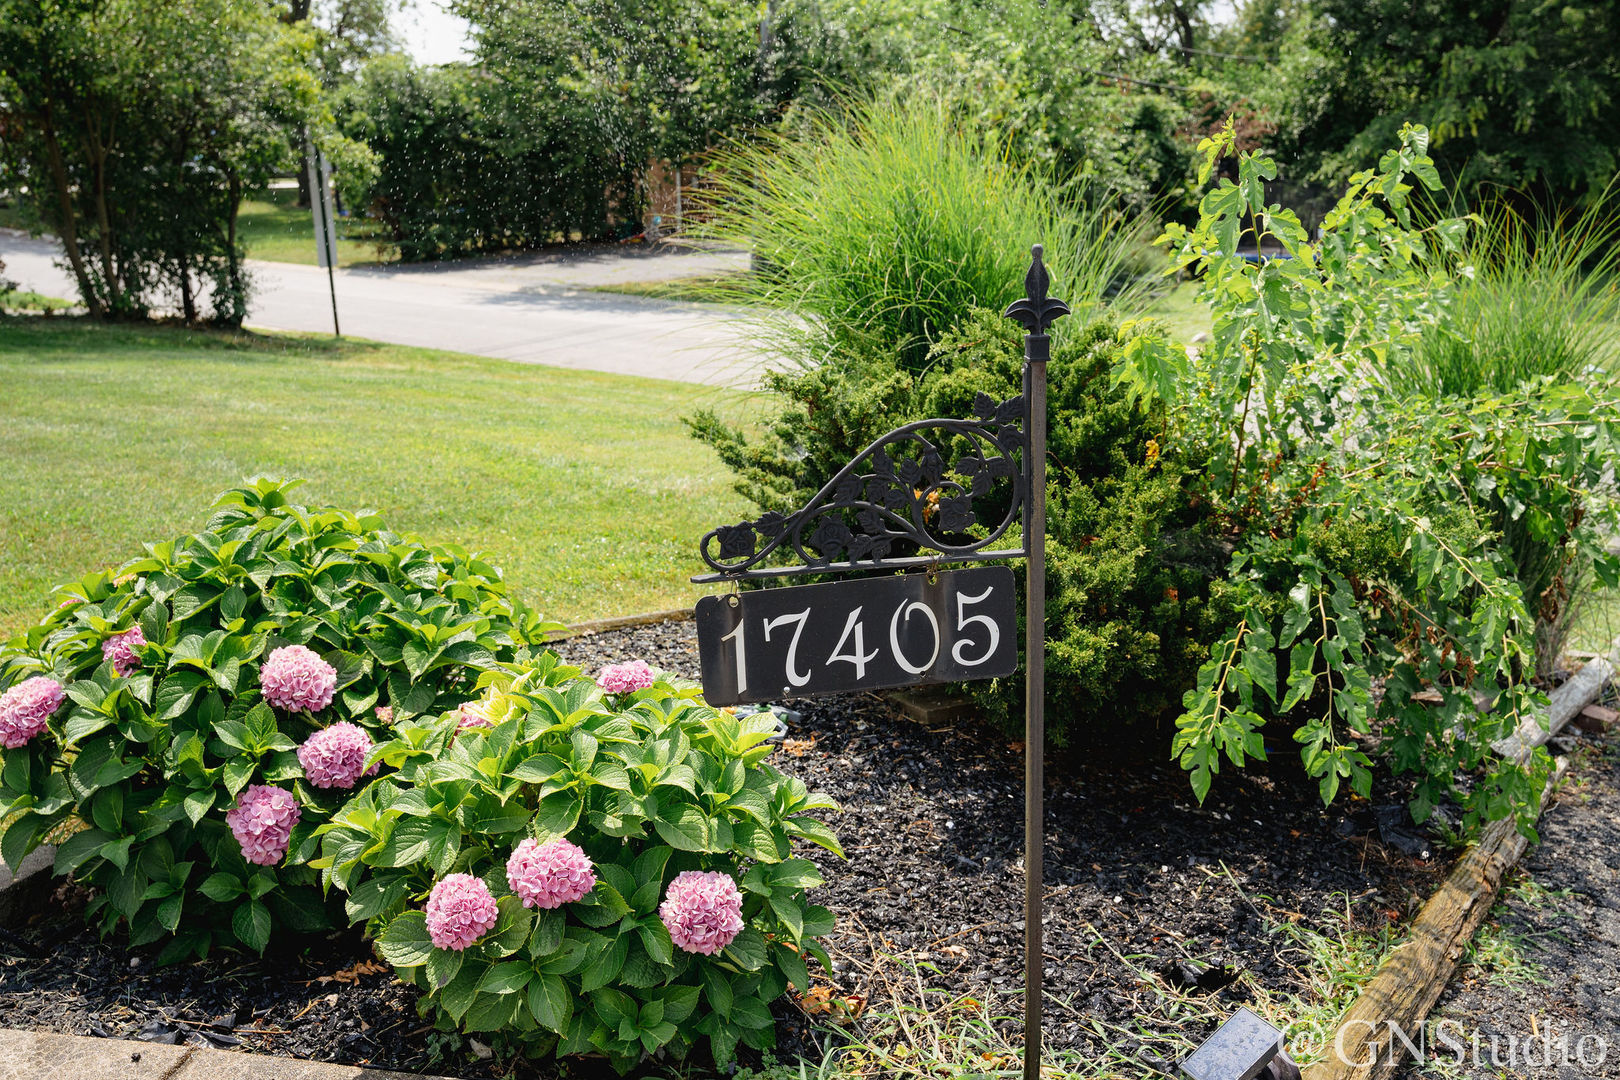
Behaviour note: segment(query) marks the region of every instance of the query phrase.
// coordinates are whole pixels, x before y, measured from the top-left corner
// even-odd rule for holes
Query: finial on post
[[[1028,335],[1044,337],[1049,326],[1059,318],[1070,314],[1070,309],[1063,300],[1048,297],[1050,277],[1043,260],[1043,245],[1036,244],[1031,247],[1032,261],[1025,280],[1026,297],[1009,305],[1003,316],[1023,324]]]

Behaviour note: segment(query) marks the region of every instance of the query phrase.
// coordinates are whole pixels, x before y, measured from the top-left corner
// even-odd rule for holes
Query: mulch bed
[[[1085,756],[1048,767],[1046,964],[1048,991],[1061,1002],[1048,1007],[1047,1044],[1097,1057],[1109,1048],[1088,1019],[1121,1022],[1144,1008],[1145,969],[1174,981],[1200,975],[1184,961],[1206,964],[1211,1006],[1227,1010],[1244,1002],[1242,983],[1221,987],[1220,967],[1248,971],[1267,990],[1301,993],[1300,957],[1273,927],[1290,919],[1325,927],[1341,925],[1346,908],[1361,927],[1405,918],[1432,892],[1452,855],[1427,837],[1401,827],[1403,797],[1387,786],[1368,801],[1325,809],[1285,746],[1274,764],[1220,777],[1206,804],[1198,807],[1180,770],[1165,759],[1168,735],[1154,735],[1149,752],[1088,745]],[[852,696],[784,703],[797,714],[773,763],[840,801],[845,811],[831,819],[849,854],[847,863],[813,848],[829,883],[813,895],[840,917],[830,948],[837,994],[866,996],[875,1011],[884,1006],[897,963],[928,964],[928,985],[946,995],[1001,1000],[1016,1014],[1022,987],[1022,747],[971,722],[933,729],[901,718],[880,697]],[[512,1062],[480,1057],[467,1040],[433,1034],[415,1012],[415,993],[381,971],[355,973],[370,951],[353,932],[254,959],[230,953],[167,970],[95,938],[78,919],[83,892],[66,886],[19,932],[49,958],[0,955],[0,1021],[9,1027],[232,1045],[264,1053],[483,1077],[510,1075]],[[634,657],[695,677],[698,657],[692,622],[675,622],[572,639],[557,646],[564,659],[587,669]],[[822,1058],[821,1037],[786,998],[777,1004],[782,1057]],[[593,1067],[517,1064],[517,1076],[597,1076]]]

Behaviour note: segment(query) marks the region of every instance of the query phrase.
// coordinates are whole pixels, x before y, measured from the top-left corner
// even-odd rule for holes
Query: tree
[[[309,37],[280,25],[266,0],[186,0],[154,5],[135,0],[0,0],[0,108],[17,135],[4,145],[6,167],[32,195],[27,207],[35,222],[60,237],[83,301],[93,317],[139,317],[164,300],[172,301],[187,321],[199,320],[204,289],[210,291],[214,319],[237,325],[246,316],[247,284],[235,225],[244,190],[263,183],[286,161],[285,130],[315,117],[320,88],[309,71]]]
[[[644,172],[653,160],[681,161],[761,118],[759,94],[762,33],[759,10],[724,0],[547,0],[541,3],[518,3],[511,0],[460,0],[455,7],[475,28],[479,68],[497,80],[516,154],[541,150],[567,169],[567,184],[589,184],[613,190],[614,216],[620,222],[639,222]]]
[[[1620,165],[1620,9],[1607,0],[1582,0],[1551,6],[1536,0],[1314,0],[1314,71],[1295,91],[1286,124],[1294,138],[1294,156],[1320,178],[1334,178],[1372,163],[1408,121],[1431,126],[1435,163],[1471,193],[1484,183],[1531,189],[1539,196],[1559,201],[1592,197],[1606,186]]]

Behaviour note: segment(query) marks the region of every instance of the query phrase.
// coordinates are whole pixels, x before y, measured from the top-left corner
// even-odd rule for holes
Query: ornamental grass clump
[[[808,960],[829,963],[816,939],[834,928],[831,912],[806,902],[803,892],[823,881],[817,866],[794,849],[807,842],[841,855],[835,835],[813,814],[836,806],[765,763],[776,722],[768,715],[741,718],[705,705],[696,688],[641,664],[627,681],[609,670],[596,682],[548,655],[481,675],[479,705],[490,726],[463,727],[461,708],[398,723],[373,754],[386,769],[321,827],[318,867],[402,978],[425,992],[418,1007],[443,1030],[503,1033],[530,1055],[604,1054],[622,1071],[662,1048],[678,1055],[705,1041],[719,1063],[731,1061],[738,1041],[763,1049],[775,1041],[769,1004],[791,984],[808,989]]]
[[[1579,215],[1540,210],[1532,219],[1506,203],[1485,211],[1469,236],[1467,251],[1474,273],[1459,280],[1444,315],[1426,330],[1414,348],[1392,354],[1386,376],[1395,394],[1420,400],[1513,395],[1565,384],[1611,393],[1620,383],[1620,290],[1614,285],[1620,265],[1620,214],[1608,196]],[[1533,452],[1524,456],[1523,468],[1497,471],[1489,485],[1473,494],[1488,511],[1535,618],[1536,670],[1544,675],[1556,671],[1570,631],[1597,583],[1597,558],[1584,543],[1584,525],[1598,507],[1568,482],[1573,472],[1563,452],[1546,459]]]
[[[482,670],[523,655],[553,627],[506,598],[499,571],[478,555],[389,532],[376,517],[294,504],[289,497],[297,484],[261,479],[221,495],[203,531],[147,547],[147,554],[113,571],[95,572],[58,590],[60,603],[50,614],[0,648],[0,857],[13,868],[49,834],[61,835],[54,867],[96,891],[88,912],[104,933],[126,924],[132,946],[167,940],[159,959],[172,961],[225,943],[262,951],[278,928],[310,932],[342,922],[342,911],[322,894],[316,872],[303,865],[316,852],[316,830],[378,764],[367,759],[375,742],[391,740],[390,724],[438,713],[468,699]]]

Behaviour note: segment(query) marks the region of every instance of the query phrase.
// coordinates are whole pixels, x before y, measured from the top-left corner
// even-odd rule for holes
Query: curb
[[[31,1080],[53,1076],[71,1080],[453,1080],[433,1074],[407,1073],[210,1048],[157,1044],[138,1041],[0,1029],[0,1080]]]

